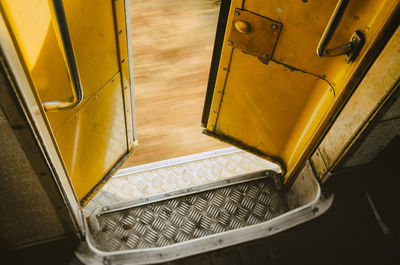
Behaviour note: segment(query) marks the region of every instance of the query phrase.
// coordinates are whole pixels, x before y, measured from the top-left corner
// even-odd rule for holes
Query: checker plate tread
[[[277,190],[271,176],[261,179],[180,197],[131,208],[115,212],[102,214],[98,218],[100,229],[94,235],[95,243],[98,248],[104,251],[115,251],[119,250],[161,247],[178,243],[239,228],[264,222],[288,211],[287,203],[281,191]]]
[[[123,175],[116,175],[108,181],[105,185],[89,202],[83,209],[84,214],[88,216],[96,209],[117,203],[167,192],[197,185],[203,184],[250,173],[261,170],[273,169],[275,167],[272,163],[244,151],[237,151],[239,152],[230,153],[172,165],[166,165],[162,167]]]

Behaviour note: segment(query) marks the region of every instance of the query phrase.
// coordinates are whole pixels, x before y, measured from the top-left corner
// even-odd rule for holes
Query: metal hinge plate
[[[228,40],[228,44],[243,51],[245,53],[267,60],[271,59],[283,25],[282,23],[272,20],[250,12],[239,9],[236,9],[235,12],[230,33]]]

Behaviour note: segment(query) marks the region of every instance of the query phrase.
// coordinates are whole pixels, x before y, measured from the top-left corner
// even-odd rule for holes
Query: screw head
[[[274,31],[278,29],[279,28],[278,25],[274,24],[272,25],[271,26],[272,30],[274,30]]]
[[[102,209],[103,211],[107,211],[108,209],[107,205],[106,207],[105,205]]]
[[[233,45],[233,42],[230,40],[228,40],[228,44],[231,45]]]
[[[268,54],[262,54],[262,58],[265,59],[269,58],[268,57]]]
[[[240,15],[240,12],[239,11],[235,11],[235,15]]]

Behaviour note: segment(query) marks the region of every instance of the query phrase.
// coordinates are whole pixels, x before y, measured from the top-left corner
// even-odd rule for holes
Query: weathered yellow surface
[[[212,134],[219,138],[248,149],[261,156],[279,163],[284,171],[286,181],[295,174],[332,120],[333,116],[354,88],[349,81],[357,77],[355,73],[368,50],[375,41],[384,24],[400,1],[350,1],[339,25],[328,47],[331,48],[347,43],[353,32],[360,29],[365,36],[366,42],[355,62],[347,64],[343,56],[324,58],[317,57],[316,49],[322,34],[336,5],[337,1],[301,1],[294,3],[290,1],[247,1],[237,0],[232,2],[229,15],[207,129]],[[243,9],[282,23],[283,27],[272,58],[268,64],[264,64],[256,57],[245,53],[228,45],[228,38],[232,25],[233,13],[236,8]]]
[[[110,82],[90,99],[87,102],[80,110],[63,124],[56,134],[57,142],[62,153],[76,191],[79,198],[85,196],[101,179],[111,168],[127,150],[123,101],[121,94],[120,74],[114,76],[114,81]]]
[[[128,143],[134,142],[131,136],[128,141],[127,132],[133,134],[131,108],[129,114],[125,116],[123,87],[121,85],[120,64],[121,60],[118,51],[117,28],[114,21],[113,1],[105,0],[92,0],[82,1],[75,0],[71,1],[63,1],[68,27],[74,50],[84,94],[83,102],[78,107],[69,110],[55,111],[46,113],[65,163],[73,185],[80,200],[101,180],[109,169],[118,161],[120,157],[128,152]],[[0,5],[2,13],[8,23],[9,30],[13,36],[16,46],[19,51],[31,83],[42,101],[58,100],[71,97],[71,87],[62,50],[57,40],[59,32],[53,26],[54,18],[51,13],[48,0],[3,0]],[[124,86],[130,88],[130,82],[126,68],[124,67]],[[129,88],[125,94],[126,102],[131,103],[131,94]],[[128,61],[125,48],[125,65]],[[130,130],[125,129],[130,122]],[[125,29],[121,34],[126,35]],[[124,20],[124,13],[120,14]],[[122,45],[126,45],[126,36],[125,41]]]

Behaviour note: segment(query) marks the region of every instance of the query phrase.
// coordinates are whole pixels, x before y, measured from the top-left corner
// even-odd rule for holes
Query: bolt
[[[279,27],[275,24],[274,24],[272,25],[271,26],[272,30],[275,30],[273,31],[278,30]]]
[[[233,42],[230,40],[228,40],[228,44],[231,45],[233,45]]]
[[[240,15],[240,12],[239,11],[235,11],[235,15]]]

